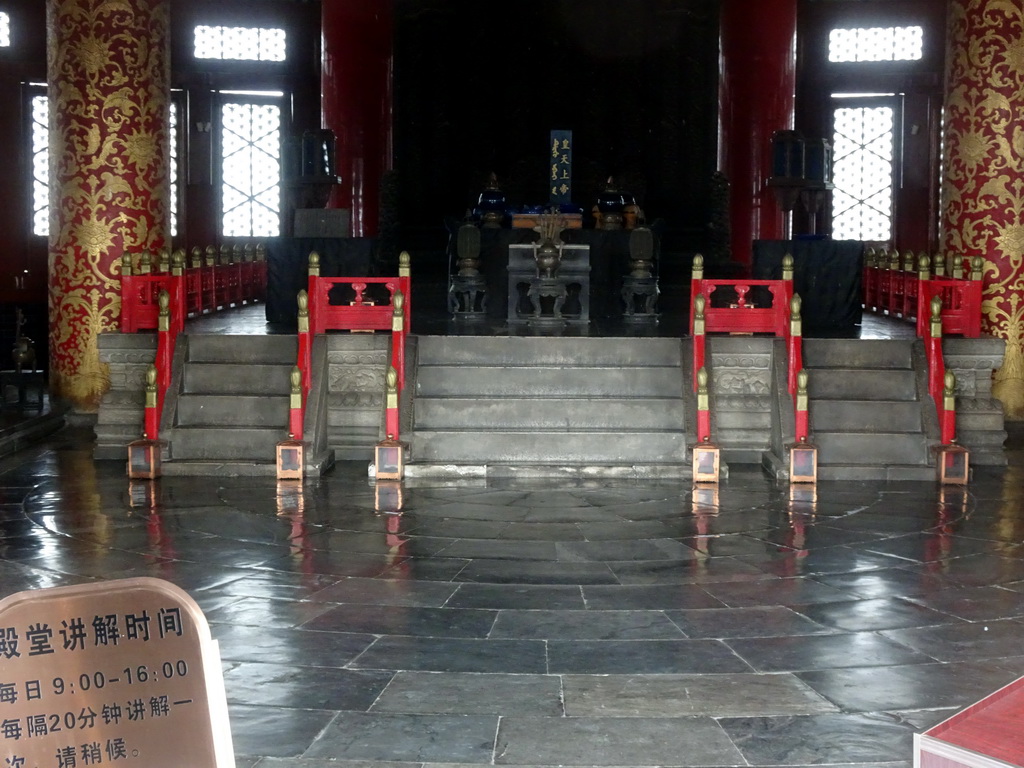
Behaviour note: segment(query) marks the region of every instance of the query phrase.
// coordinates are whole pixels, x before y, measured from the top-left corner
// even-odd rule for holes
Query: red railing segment
[[[969,259],[962,257],[949,257],[951,276],[947,277],[946,257],[937,257],[933,260],[923,253],[916,257],[910,252],[902,261],[896,251],[878,253],[870,249],[866,254],[862,280],[864,309],[915,322],[917,335],[923,338],[927,335],[931,301],[937,295],[942,301],[943,330],[945,334],[960,334],[966,337],[980,336],[983,261],[979,256]],[[964,277],[965,265],[970,269],[969,277]],[[934,276],[931,270],[934,261]]]
[[[944,329],[941,298],[935,296],[930,303],[929,331],[925,341],[928,370],[928,386],[929,392],[936,406],[940,429],[940,440],[942,445],[950,445],[955,439],[955,374],[945,369],[942,347],[942,340]]]

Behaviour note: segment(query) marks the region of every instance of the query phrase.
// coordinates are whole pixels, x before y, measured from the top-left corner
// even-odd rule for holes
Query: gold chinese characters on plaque
[[[219,654],[202,611],[187,594],[171,583],[149,577],[17,593],[0,601],[0,766],[21,766],[25,768],[113,764],[127,768],[230,768],[234,762]]]

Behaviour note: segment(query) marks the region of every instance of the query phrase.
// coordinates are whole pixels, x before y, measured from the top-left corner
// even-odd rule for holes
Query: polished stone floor
[[[377,512],[365,464],[344,466],[299,488],[261,479],[172,478],[129,485],[121,462],[93,462],[88,432],[71,426],[43,443],[0,461],[0,593],[148,574],[184,587],[203,607],[220,644],[238,767],[369,768],[373,766],[891,766],[910,766],[912,735],[1024,673],[1024,440],[1014,429],[1008,469],[979,468],[969,488],[942,490],[934,484],[825,483],[796,495],[758,473],[736,469],[716,493],[677,483],[428,482],[405,486],[402,513]]]

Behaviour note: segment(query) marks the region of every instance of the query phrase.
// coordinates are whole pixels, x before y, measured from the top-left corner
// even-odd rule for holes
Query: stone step
[[[289,397],[285,395],[227,395],[183,394],[179,396],[175,422],[179,426],[243,426],[287,428],[289,413]]]
[[[444,364],[455,365],[544,367],[607,366],[645,367],[650,366],[678,366],[681,354],[680,339],[664,338],[557,338],[450,336],[423,336],[418,339],[418,350],[420,365]]]
[[[612,465],[658,464],[676,464],[685,461],[686,449],[685,435],[680,431],[652,432],[636,432],[585,430],[568,431],[454,430],[416,430],[412,440],[412,461],[475,465],[506,464],[557,465],[601,464]]]
[[[616,367],[590,367],[584,366],[564,367],[448,366],[424,365],[421,358],[416,385],[416,397],[485,397],[508,396],[561,397],[682,397],[682,377],[679,367],[657,366],[624,368]]]
[[[161,471],[164,476],[207,477],[276,477],[276,460],[268,462],[212,460],[205,461],[199,460],[164,461],[161,466]]]
[[[188,362],[185,366],[182,382],[182,393],[257,395],[286,395],[290,393],[290,374],[293,366],[281,364],[211,363]]]
[[[170,442],[171,460],[276,462],[276,444],[287,437],[287,426],[272,428],[218,426],[214,427],[179,427],[174,429]]]
[[[898,401],[812,400],[809,404],[810,423],[812,432],[819,430],[828,432],[859,431],[874,431],[887,432],[896,431],[920,433],[922,429],[921,404],[915,401]]]
[[[684,422],[684,404],[682,399],[662,398],[440,398],[420,398],[415,401],[415,429],[472,429],[484,425],[489,428],[550,429],[571,429],[578,424],[593,429],[657,430],[669,427],[682,429]]]
[[[811,438],[819,449],[819,466],[830,465],[876,466],[897,465],[927,466],[929,462],[928,441],[922,433],[866,432],[829,432],[814,430]]]
[[[912,368],[913,340],[851,339],[805,339],[803,341],[803,358],[805,366],[809,368],[867,368],[908,369]]]
[[[915,371],[908,369],[817,368],[809,371],[808,393],[812,402],[818,400],[900,401],[912,401],[917,399],[917,385]]]
[[[254,336],[236,335],[188,334],[188,360],[194,362],[256,363],[274,363],[295,365],[297,357],[297,337],[292,334]]]
[[[372,460],[374,447],[380,439],[380,430],[379,426],[367,427],[328,428],[327,439],[328,446],[335,451],[335,461],[364,460]]]

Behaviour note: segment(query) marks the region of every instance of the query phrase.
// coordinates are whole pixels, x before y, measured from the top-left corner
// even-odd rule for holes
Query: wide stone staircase
[[[929,449],[938,442],[938,428],[934,402],[928,397],[923,347],[913,340],[862,340],[804,339],[804,363],[809,375],[809,411],[812,440],[819,446],[819,476],[823,479],[866,479],[927,480],[935,477],[934,460]]]
[[[576,476],[673,477],[690,475],[686,462],[686,426],[681,345],[679,339],[633,338],[428,337],[418,339],[411,433],[407,432],[413,464],[406,469],[415,475],[452,474],[498,476],[539,474]]]
[[[296,360],[297,342],[294,336],[189,335],[180,336],[177,354],[181,364],[176,366],[164,411],[161,434],[167,445],[162,471],[167,475],[188,474],[270,475],[275,473],[275,445],[287,436],[290,382],[289,377]]]

